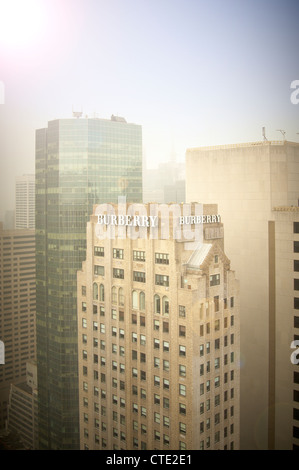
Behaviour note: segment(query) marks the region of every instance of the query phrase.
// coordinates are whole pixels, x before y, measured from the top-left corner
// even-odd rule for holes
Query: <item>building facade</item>
[[[15,191],[15,229],[35,229],[35,175],[24,175],[16,178]]]
[[[8,408],[8,417],[6,427],[7,431],[13,434],[17,434],[23,443],[25,448],[33,450],[38,450],[38,409],[37,386],[37,370],[35,361],[28,361],[26,367],[26,381],[16,384],[11,385]]]
[[[128,201],[140,202],[142,197],[142,137],[141,126],[127,123],[124,119],[112,116],[110,120],[81,118],[50,121],[47,128],[36,131],[36,240],[37,274],[37,361],[39,396],[39,418],[40,422],[39,437],[41,449],[79,449],[78,381],[76,291],[76,273],[85,257],[86,241],[86,225],[95,202],[117,201],[118,196],[126,196]]]
[[[78,275],[78,347],[80,426],[80,449],[133,450],[239,449],[239,287],[224,251],[223,227],[220,222],[205,225],[203,239],[195,242],[183,237],[177,240],[171,228],[169,237],[150,238],[149,233],[143,238],[117,236],[113,239],[99,237],[97,233],[97,216],[93,215],[87,227],[87,247],[86,258]],[[203,206],[203,214],[217,214],[217,205]]]
[[[277,350],[276,359],[282,349],[289,355],[289,337],[286,342],[279,338],[273,343],[273,307],[270,292],[273,270],[269,256],[271,237],[271,226],[268,222],[273,220],[273,208],[279,206],[297,206],[299,195],[299,144],[285,141],[266,141],[253,143],[188,149],[186,155],[186,201],[200,200],[204,203],[217,202],[226,231],[226,252],[236,271],[236,276],[240,280],[241,336],[241,449],[292,448],[291,420],[287,433],[285,427],[285,420],[280,432],[279,414],[276,414],[276,425],[273,424],[274,401],[279,381],[278,369],[274,375],[273,344]],[[275,314],[277,324],[284,321],[285,312],[281,310]],[[293,384],[290,380],[286,385],[292,394]],[[289,281],[293,283],[293,277],[289,271]],[[275,439],[273,433],[274,429],[277,434]]]
[[[0,429],[4,429],[7,416],[7,409],[10,387],[11,383],[18,383],[26,378],[26,361],[35,358],[36,352],[35,325],[36,304],[35,275],[35,230],[2,230],[2,224],[0,224],[0,340],[2,341],[3,361],[0,365]]]
[[[272,267],[270,281],[270,332],[269,361],[271,361],[272,372],[271,376],[276,385],[272,387],[273,391],[270,416],[273,424],[271,430],[270,438],[273,443],[272,447],[299,450],[299,324],[299,207],[282,206],[274,208],[272,218],[269,222],[270,231],[269,256]]]

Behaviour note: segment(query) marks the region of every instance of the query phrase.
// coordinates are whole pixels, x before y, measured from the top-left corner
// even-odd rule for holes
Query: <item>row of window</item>
[[[155,263],[158,264],[169,264],[169,254],[165,253],[155,253]],[[145,255],[145,251],[133,250],[133,260],[136,261],[141,262],[145,262],[146,258]],[[124,259],[124,249],[113,248],[113,258],[116,259]],[[104,257],[104,247],[95,246],[94,249],[94,255],[98,257]]]
[[[156,274],[155,277],[155,285],[157,285],[167,287],[169,286],[169,276]],[[145,283],[146,281],[146,274],[145,272],[133,271],[133,281],[138,282]],[[124,269],[118,268],[113,268],[113,278],[118,279],[124,279]],[[105,270],[104,266],[94,265],[94,274],[104,276],[105,274]]]

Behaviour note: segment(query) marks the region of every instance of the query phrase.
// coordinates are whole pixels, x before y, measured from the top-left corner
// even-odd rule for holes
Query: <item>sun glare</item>
[[[26,47],[31,43],[38,40],[43,28],[43,2],[40,0],[0,0],[0,45],[7,47]]]

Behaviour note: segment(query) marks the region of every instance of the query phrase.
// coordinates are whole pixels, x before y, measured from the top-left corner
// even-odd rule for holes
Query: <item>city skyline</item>
[[[15,1],[1,2],[0,55],[0,81],[4,86],[4,103],[0,105],[1,202],[0,215],[13,207],[12,187],[15,177],[34,171],[34,131],[53,119],[71,117],[73,109],[93,117],[110,118],[111,114],[123,116],[129,121],[142,124],[144,157],[148,167],[156,167],[159,162],[167,161],[172,151],[176,152],[179,161],[184,161],[186,148],[208,145],[256,141],[262,140],[262,127],[266,126],[266,135],[269,140],[282,140],[281,130],[285,130],[287,140],[298,141],[298,105],[291,102],[291,84],[299,78],[298,65],[295,60],[298,31],[296,21],[299,6],[297,2],[268,1],[238,2],[233,0],[208,2],[198,1],[138,2],[134,0],[118,1],[42,1],[29,0],[25,2]],[[17,131],[18,139],[12,137]]]

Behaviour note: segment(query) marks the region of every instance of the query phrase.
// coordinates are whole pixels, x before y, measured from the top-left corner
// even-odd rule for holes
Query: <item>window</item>
[[[234,297],[231,297],[230,300],[230,307],[233,308],[234,306]]]
[[[102,283],[100,286],[100,301],[103,302],[104,302],[105,297],[104,296],[104,286]]]
[[[159,349],[160,347],[160,340],[156,338],[154,338],[154,349]]]
[[[134,309],[138,309],[138,295],[137,291],[133,291],[132,294],[132,308]]]
[[[124,251],[125,250],[121,249],[114,248],[113,251],[113,258],[118,259],[123,259],[124,257]]]
[[[185,318],[186,317],[186,313],[185,306],[180,305],[179,308],[179,317]]]
[[[145,272],[143,272],[133,271],[133,280],[137,282],[140,282],[145,283],[146,281],[146,276]]]
[[[103,257],[104,257],[104,247],[95,246],[94,249],[94,256]]]
[[[168,416],[163,416],[163,426],[169,428],[170,424],[170,420]]]
[[[179,356],[184,357],[186,356],[186,347],[182,345],[179,345]]]
[[[169,254],[157,253],[155,253],[155,263],[158,264],[169,264]]]
[[[220,285],[220,274],[213,274],[215,275],[210,275],[210,286],[213,286]]]
[[[163,351],[165,352],[169,352],[169,342],[167,341],[163,341]]]
[[[186,386],[182,384],[179,384],[179,395],[184,396],[186,396]]]
[[[162,300],[163,314],[163,315],[168,316],[169,314],[169,300],[165,295]]]
[[[154,320],[154,329],[155,331],[159,331],[159,327],[160,323],[159,320]]]
[[[179,325],[179,336],[181,337],[185,337],[186,335],[186,327],[182,325]]]
[[[113,268],[113,278],[122,279],[124,279],[124,269]]]
[[[156,274],[155,277],[155,283],[156,285],[168,287],[169,285],[169,276],[164,275],[160,275]]]
[[[170,364],[168,360],[163,360],[163,370],[168,372],[170,367]]]
[[[293,225],[293,232],[295,233],[299,233],[299,222],[294,222]]]
[[[294,253],[299,253],[299,241],[294,241]]]
[[[179,413],[183,415],[186,415],[186,405],[182,403],[179,403]]]
[[[179,375],[182,377],[186,377],[186,366],[182,365],[179,364]]]
[[[299,279],[294,279],[294,290],[299,290]]]
[[[81,292],[82,296],[86,296],[86,286],[82,286],[81,288]]]
[[[141,311],[145,311],[145,294],[144,292],[140,292],[139,297],[139,308]]]
[[[169,333],[169,322],[163,322],[163,333]]]
[[[111,299],[112,303],[116,304],[117,302],[117,288],[114,286],[113,285],[111,292]]]
[[[87,328],[87,319],[86,318],[82,318],[82,326],[83,328]]]
[[[294,326],[295,328],[299,328],[299,317],[297,316],[295,316],[294,319]]]
[[[299,309],[299,298],[295,297],[294,300],[294,309]]]
[[[98,287],[97,283],[93,283],[93,300],[98,300]]]
[[[294,372],[293,380],[294,384],[299,384],[299,372]]]
[[[94,273],[95,275],[99,275],[104,276],[105,271],[104,266],[94,265]]]
[[[112,309],[111,312],[111,318],[114,320],[118,319],[117,318],[117,313],[116,309]]]
[[[186,435],[186,424],[181,422],[179,424],[179,430],[180,434]]]
[[[214,304],[215,312],[218,312],[219,310],[219,296],[214,296]]]
[[[87,305],[86,302],[82,302],[82,310],[84,313],[87,309]]]
[[[133,254],[133,260],[136,261],[145,261],[145,252],[143,251],[135,251],[134,249]]]
[[[141,345],[145,346],[146,344],[146,336],[141,334],[140,337],[140,345]]]
[[[160,298],[158,295],[155,295],[154,298],[154,306],[155,312],[156,314],[160,314],[161,313]]]

